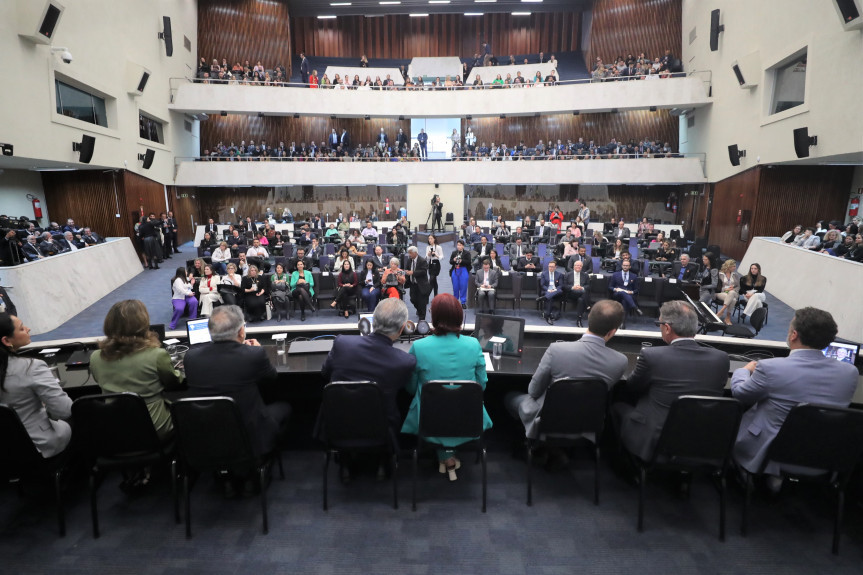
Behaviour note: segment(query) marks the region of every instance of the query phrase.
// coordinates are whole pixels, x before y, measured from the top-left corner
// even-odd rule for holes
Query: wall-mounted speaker
[[[804,127],[793,130],[793,134],[794,145],[796,156],[799,158],[809,157],[809,147],[817,145],[817,136],[809,136],[808,131],[808,127]]]
[[[732,166],[740,166],[740,158],[746,156],[746,150],[740,150],[736,144],[728,146],[729,159]]]
[[[55,0],[42,1],[34,0],[18,0],[17,4],[18,12],[18,31],[20,36],[32,42],[40,44],[51,44],[61,17],[66,7]]]
[[[745,86],[745,79],[740,69],[738,64],[732,64],[732,69],[740,86]]]
[[[173,54],[173,45],[171,23],[171,19],[167,16],[162,16],[163,24],[163,32],[159,33],[158,37],[163,40],[164,40],[165,44],[166,56],[171,58]]]
[[[155,155],[155,150],[151,149],[147,149],[146,154],[138,154],[138,159],[143,162],[143,169],[149,169],[152,165]]]
[[[742,57],[738,60],[732,62],[732,69],[739,86],[744,89],[748,89],[753,88],[758,85],[762,71],[760,66],[760,53],[756,51]]]
[[[134,96],[138,96],[142,95],[151,75],[151,71],[138,64],[128,61],[126,63],[125,82],[127,93]]]
[[[834,6],[841,20],[844,31],[849,31],[863,29],[863,17],[860,16],[863,11],[863,0],[833,0]]]
[[[725,30],[724,25],[720,25],[720,9],[714,9],[711,13],[710,36],[709,35],[710,49],[712,51],[717,51],[718,49],[719,34]]]
[[[14,154],[14,146],[11,144],[0,144],[0,150],[2,150],[2,155],[5,156],[13,156]]]
[[[80,152],[79,161],[83,163],[89,164],[93,156],[95,141],[95,137],[84,134],[82,138],[82,142],[73,142],[73,151]]]

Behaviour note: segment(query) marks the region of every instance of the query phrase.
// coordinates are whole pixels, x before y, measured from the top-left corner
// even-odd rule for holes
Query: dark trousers
[[[423,295],[417,286],[412,286],[410,289],[410,300],[416,309],[419,321],[425,319],[428,304],[429,296],[428,294]]]
[[[577,319],[581,319],[586,308],[588,296],[586,291],[582,290],[582,291],[571,290],[568,294],[568,299],[575,302],[575,310]]]

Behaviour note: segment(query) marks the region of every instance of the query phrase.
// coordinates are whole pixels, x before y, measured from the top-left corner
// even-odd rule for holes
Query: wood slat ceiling
[[[539,2],[523,2],[519,0],[498,0],[494,2],[476,2],[472,0],[452,0],[447,4],[431,4],[426,0],[401,0],[400,4],[381,5],[379,0],[286,0],[293,17],[316,17],[320,15],[335,15],[340,16],[355,15],[368,16],[419,13],[427,13],[431,14],[477,12],[486,13],[510,13],[514,11],[538,13],[547,12],[577,12],[589,9],[594,0],[543,0]],[[331,6],[331,3],[341,3],[350,2],[351,6]]]

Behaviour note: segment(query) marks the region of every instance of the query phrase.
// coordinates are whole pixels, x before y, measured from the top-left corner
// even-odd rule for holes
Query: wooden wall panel
[[[122,215],[133,229],[134,224],[139,218],[142,210],[144,214],[153,213],[158,217],[161,212],[166,212],[168,208],[166,201],[165,187],[161,184],[132,172],[127,171],[123,172],[124,180],[124,192],[126,200],[126,212]]]
[[[127,219],[122,216],[126,212],[123,175],[119,172],[104,173],[100,170],[80,170],[69,172],[43,172],[41,176],[48,210],[54,220],[62,226],[67,218],[73,218],[78,225],[88,226],[101,236],[120,237],[129,235]],[[116,213],[120,213],[122,218],[116,218]]]
[[[247,60],[254,66],[259,59],[269,70],[280,64],[286,67],[290,77],[291,59],[291,40],[288,3],[283,1],[237,0],[202,0],[198,5],[198,58],[204,57],[209,64],[215,57],[221,63],[222,58],[227,59],[229,65]]]
[[[369,18],[361,16],[348,16],[330,20],[320,20],[310,17],[291,19],[291,34],[293,53],[305,50],[308,57],[354,57],[358,59],[364,54],[369,58],[406,59],[417,57],[457,56],[467,58],[478,52],[483,41],[490,42],[494,54],[500,57],[522,54],[535,54],[542,50],[547,56],[552,52],[579,51],[580,12],[567,13],[540,13],[525,17],[514,17],[510,14],[497,13],[476,17],[466,17],[460,14],[433,14],[425,18],[412,18],[407,15],[397,15]]]
[[[243,139],[248,144],[251,139],[258,143],[263,139],[269,145],[276,146],[283,140],[288,147],[293,139],[298,145],[315,141],[318,145],[327,138],[334,127],[339,134],[343,128],[348,130],[353,145],[373,143],[382,126],[392,143],[400,127],[406,134],[410,134],[410,120],[405,120],[373,118],[368,121],[358,118],[349,118],[333,120],[325,117],[262,117],[243,115],[230,115],[225,117],[214,116],[201,124],[201,140],[202,151],[208,149],[222,141],[228,146],[233,141],[238,147]]]
[[[641,0],[603,0],[594,4],[586,63],[591,70],[595,57],[600,57],[607,65],[618,55],[625,56],[630,53],[636,56],[643,51],[649,57],[662,56],[668,48],[676,58],[680,58],[682,53],[682,0],[652,0],[648,2]]]
[[[710,226],[709,244],[719,245],[722,253],[738,260],[745,254],[748,242],[739,240],[740,228],[737,224],[738,211],[748,210],[755,214],[762,171],[762,167],[756,167],[714,184],[714,190],[712,212]]]
[[[484,141],[488,144],[504,142],[510,147],[517,145],[521,139],[529,146],[535,146],[541,138],[544,142],[571,139],[575,142],[578,137],[583,137],[586,143],[592,139],[601,144],[607,144],[613,137],[620,141],[639,140],[646,137],[664,142],[669,142],[674,150],[678,150],[678,118],[665,111],[661,110],[657,112],[641,111],[632,111],[616,113],[585,114],[576,116],[569,114],[546,115],[539,117],[487,118],[476,118],[462,121],[462,135],[468,124],[472,127],[478,144]]]
[[[196,195],[196,188],[192,187],[186,187],[168,186],[168,196],[170,207],[178,224],[178,243],[182,244],[195,238],[195,224],[206,224],[206,218],[202,221],[199,215],[199,206]]]

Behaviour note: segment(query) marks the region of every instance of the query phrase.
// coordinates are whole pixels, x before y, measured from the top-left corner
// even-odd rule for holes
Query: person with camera
[[[435,194],[432,200],[433,217],[432,230],[435,231],[439,230],[443,232],[442,217],[442,213],[443,205],[438,194]]]
[[[456,250],[450,255],[450,273],[454,292],[453,294],[461,303],[463,309],[466,309],[466,303],[469,274],[468,268],[471,264],[470,254],[464,250],[465,244],[463,240],[458,240]]]
[[[428,238],[427,259],[429,266],[429,276],[430,284],[435,297],[438,293],[438,287],[437,278],[441,270],[441,260],[443,257],[443,248],[437,243],[437,239],[434,234],[430,234]]]

